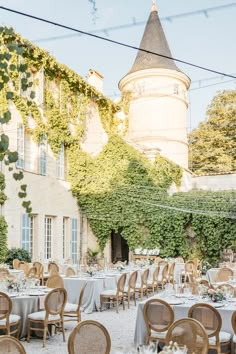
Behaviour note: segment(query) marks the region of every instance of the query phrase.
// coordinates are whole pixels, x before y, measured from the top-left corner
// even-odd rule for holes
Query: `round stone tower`
[[[190,80],[176,65],[173,59],[160,21],[155,3],[153,2],[151,11],[140,45],[134,64],[128,74],[120,80],[119,87],[122,92],[128,91],[132,94],[131,98],[129,116],[129,124],[126,138],[130,143],[140,147],[152,161],[158,153],[187,169],[188,166],[187,119],[187,110],[188,106],[187,97],[187,91],[190,85]],[[150,53],[156,53],[161,55],[152,54]]]

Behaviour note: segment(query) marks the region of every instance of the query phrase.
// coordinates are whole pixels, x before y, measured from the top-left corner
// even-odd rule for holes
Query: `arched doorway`
[[[112,263],[116,263],[118,261],[127,261],[128,263],[129,257],[129,247],[126,240],[122,237],[121,232],[116,232],[112,231],[111,236],[111,257]]]

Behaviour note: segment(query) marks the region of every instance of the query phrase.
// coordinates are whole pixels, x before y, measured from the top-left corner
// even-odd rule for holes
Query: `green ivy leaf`
[[[13,92],[7,92],[6,94],[6,98],[10,100],[11,98],[12,100],[14,96]]]
[[[27,187],[27,185],[25,184],[20,186],[21,190],[26,191]]]
[[[10,163],[13,163],[17,161],[18,159],[18,152],[14,151],[15,152],[9,152],[8,155],[8,159]]]
[[[18,192],[19,199],[20,198],[25,198],[27,195],[27,193],[23,192]]]
[[[7,151],[7,150],[9,146],[9,137],[5,134],[1,134],[0,139],[0,152],[4,152]]]
[[[24,172],[20,171],[17,173],[18,172],[13,173],[13,177],[15,180],[19,180],[23,179],[24,175],[23,177],[23,173]]]

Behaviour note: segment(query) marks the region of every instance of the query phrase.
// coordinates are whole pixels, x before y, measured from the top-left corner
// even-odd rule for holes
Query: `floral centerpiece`
[[[95,267],[91,266],[87,268],[86,273],[90,275],[91,277],[95,275],[97,270]]]
[[[121,263],[120,265],[119,263],[116,267],[117,270],[121,272],[121,271],[125,269],[124,265]]]
[[[215,289],[209,289],[203,294],[203,298],[207,298],[214,302],[217,302],[225,300],[225,298],[223,290],[219,289],[213,290]]]
[[[170,341],[168,346],[165,346],[163,349],[163,353],[168,354],[182,354],[180,353],[186,354],[187,352],[187,348],[186,346],[182,347],[179,347],[179,346],[176,342]]]
[[[7,289],[8,291],[17,290],[18,284],[17,280],[14,278],[7,277],[6,279],[6,283]]]

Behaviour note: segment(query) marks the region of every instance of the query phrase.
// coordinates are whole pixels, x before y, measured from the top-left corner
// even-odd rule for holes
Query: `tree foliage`
[[[190,163],[190,167],[196,174],[213,173],[217,173],[235,171],[236,169],[236,90],[222,91],[214,97],[207,111],[207,120],[199,125],[189,136],[190,146],[190,152],[189,157]]]

